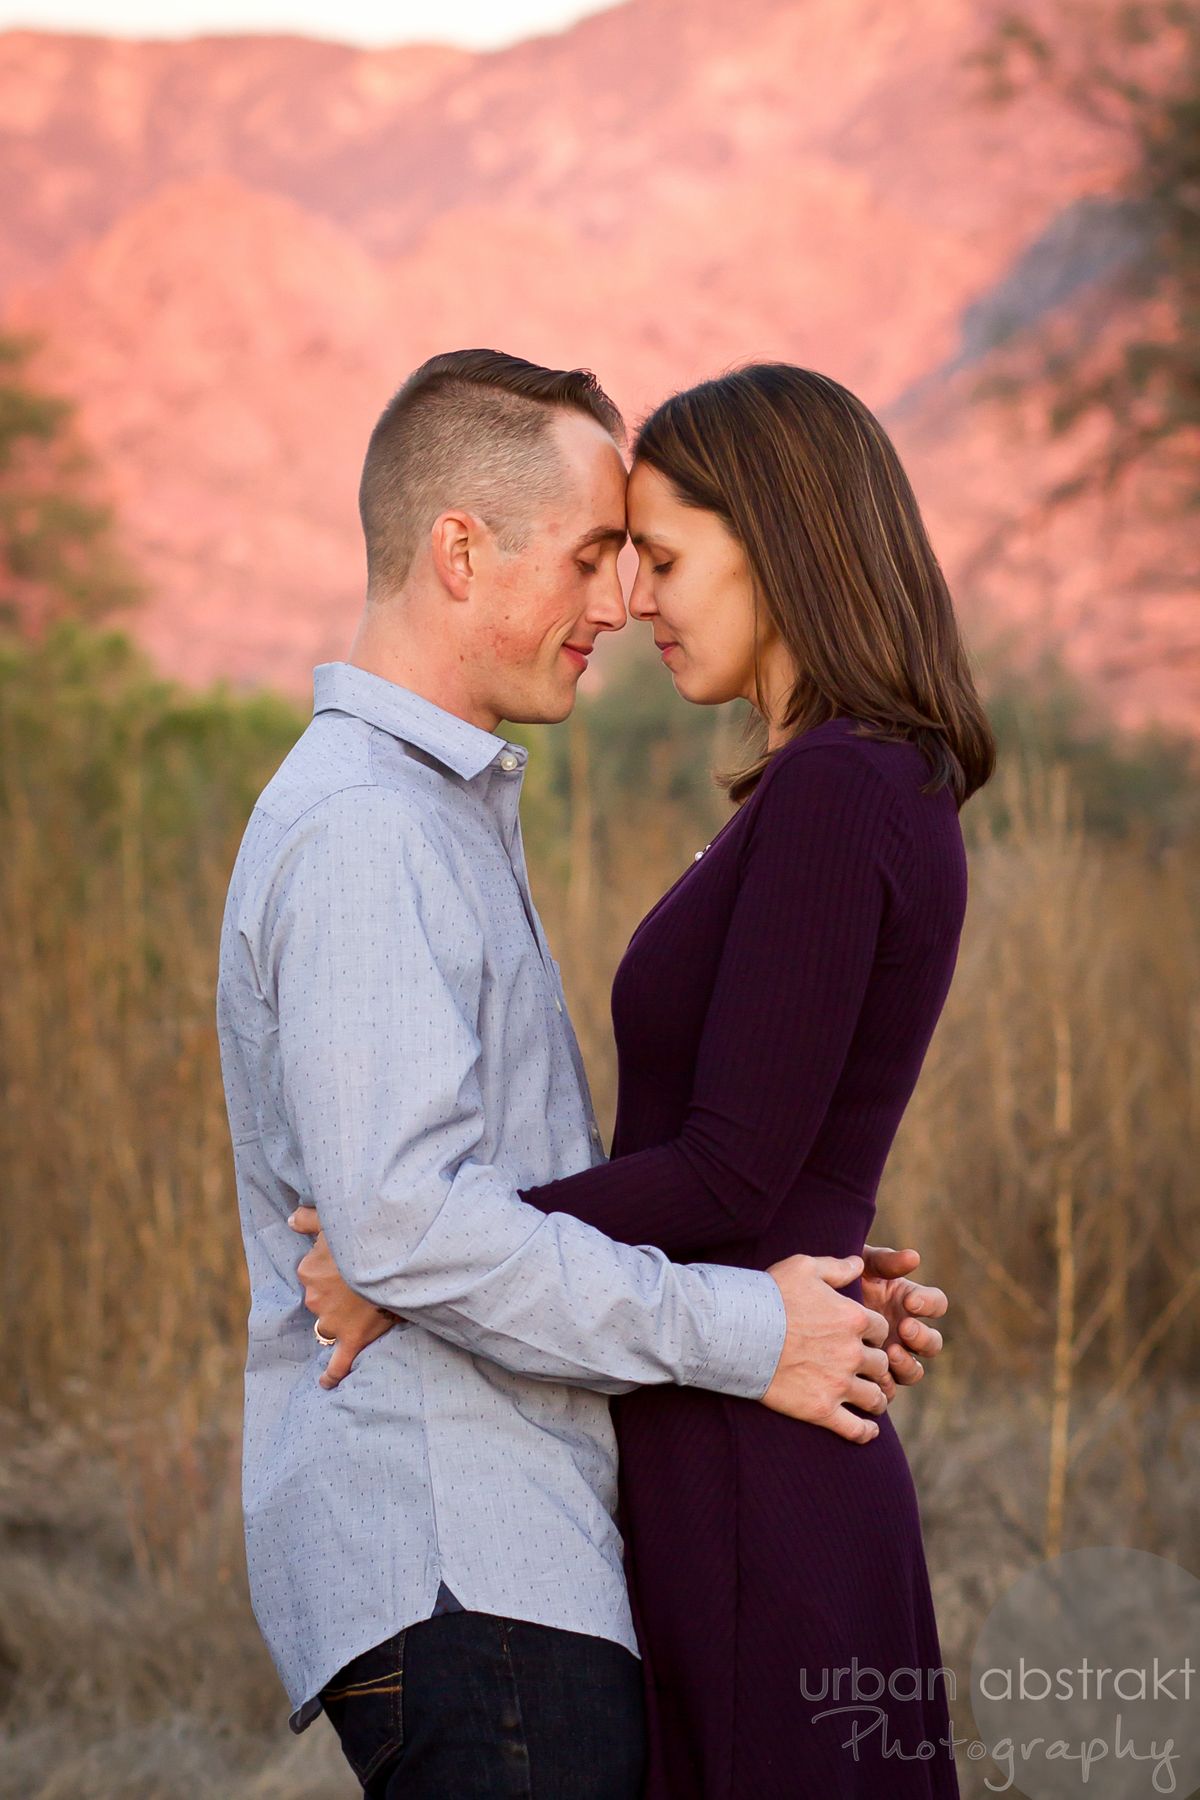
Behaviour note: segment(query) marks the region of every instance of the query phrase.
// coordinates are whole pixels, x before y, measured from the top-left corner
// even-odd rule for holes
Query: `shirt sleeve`
[[[593,1224],[618,1241],[658,1247],[672,1255],[708,1253],[763,1233],[805,1164],[845,1064],[874,961],[902,837],[896,819],[897,797],[887,782],[852,746],[826,745],[789,748],[768,772],[743,857],[740,882],[700,1042],[690,1104],[680,1134],[672,1140],[521,1193],[531,1204]]]
[[[427,831],[392,791],[364,786],[329,797],[294,828],[263,908],[259,980],[277,1014],[284,1107],[299,1154],[298,1197],[316,1207],[339,1271],[353,1289],[451,1342],[519,1373],[617,1393],[639,1385],[672,1382],[758,1399],[774,1376],[787,1318],[777,1285],[762,1272],[674,1264],[660,1251],[614,1243],[596,1228],[562,1214],[553,1217],[521,1200],[509,1172],[479,1155],[485,1132],[477,1023],[484,970],[484,929]]]

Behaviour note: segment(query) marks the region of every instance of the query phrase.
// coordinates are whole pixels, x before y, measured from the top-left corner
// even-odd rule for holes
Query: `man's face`
[[[617,446],[600,424],[585,415],[563,409],[553,424],[562,466],[561,491],[530,522],[525,549],[512,554],[492,549],[480,568],[478,615],[472,635],[477,691],[499,718],[515,722],[551,722],[565,719],[573,709],[577,685],[599,634],[623,627],[627,617],[616,563],[626,535],[625,495],[626,470]]]

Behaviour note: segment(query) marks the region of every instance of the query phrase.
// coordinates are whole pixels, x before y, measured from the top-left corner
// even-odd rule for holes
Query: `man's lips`
[[[588,659],[594,646],[590,645],[581,646],[568,643],[563,646],[564,652],[572,659],[580,670],[586,669],[588,665]]]

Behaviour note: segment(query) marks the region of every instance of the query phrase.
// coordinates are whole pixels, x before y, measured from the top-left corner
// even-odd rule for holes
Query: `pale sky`
[[[558,30],[587,14],[605,9],[605,0],[209,0],[29,0],[0,0],[0,30],[15,27],[139,37],[186,37],[210,32],[291,32],[370,45],[394,44],[414,41],[452,43],[476,49],[493,48],[535,34]]]

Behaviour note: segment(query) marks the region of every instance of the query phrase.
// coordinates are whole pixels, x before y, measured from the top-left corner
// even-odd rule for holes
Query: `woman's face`
[[[696,704],[715,705],[740,697],[755,701],[755,601],[751,575],[745,552],[717,514],[683,505],[659,471],[636,462],[627,487],[628,529],[638,552],[638,571],[628,607],[632,616],[651,625],[658,648],[680,696]],[[759,659],[764,675],[782,647],[770,622],[760,608]]]

